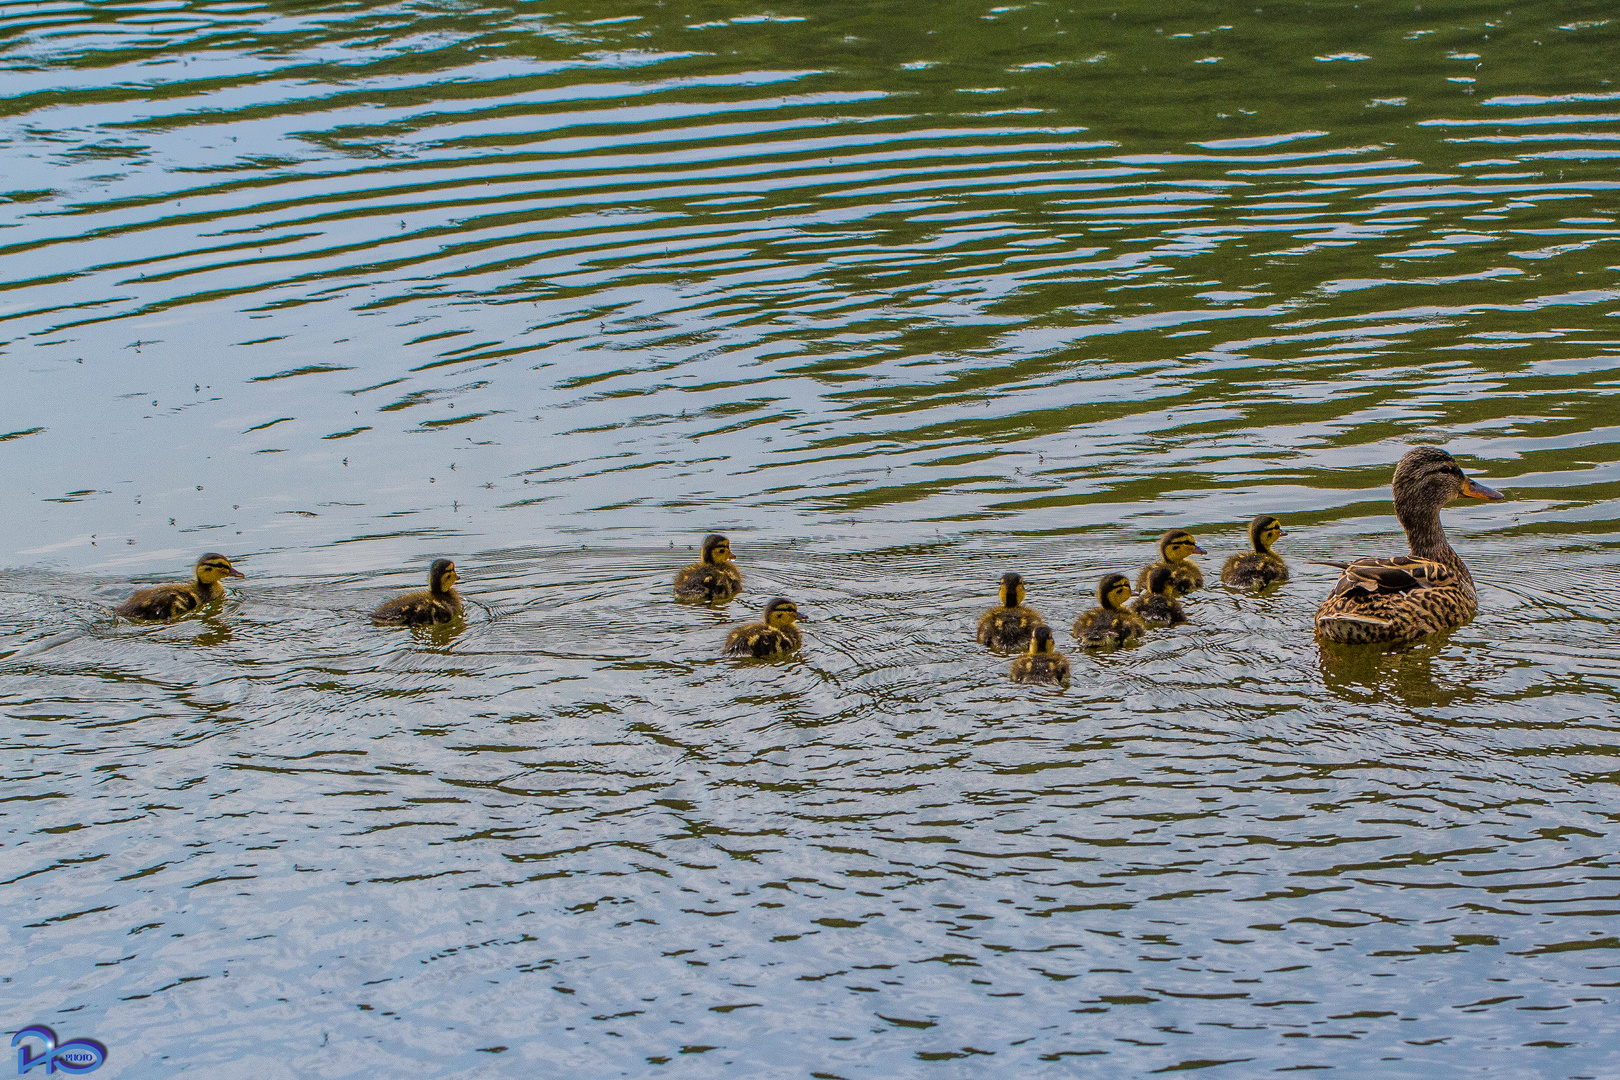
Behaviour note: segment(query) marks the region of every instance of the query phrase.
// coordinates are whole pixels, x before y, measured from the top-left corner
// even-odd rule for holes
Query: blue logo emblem
[[[12,1039],[11,1045],[18,1048],[18,1075],[26,1074],[35,1067],[43,1065],[46,1074],[60,1070],[72,1074],[89,1073],[100,1067],[106,1060],[106,1050],[100,1043],[89,1039],[77,1039],[57,1045],[55,1033],[49,1028],[35,1025],[20,1029]],[[25,1038],[39,1038],[44,1044],[44,1053],[35,1055],[27,1044],[19,1046]]]

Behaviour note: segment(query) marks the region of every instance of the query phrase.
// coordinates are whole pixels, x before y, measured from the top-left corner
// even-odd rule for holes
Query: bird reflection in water
[[[1413,645],[1345,645],[1318,640],[1318,664],[1325,688],[1339,699],[1360,705],[1381,703],[1392,698],[1410,708],[1448,707],[1472,701],[1480,694],[1473,680],[1455,678],[1473,668],[1467,662],[1437,665],[1446,652],[1451,631],[1441,631]]]
[[[205,616],[196,621],[201,630],[191,640],[192,645],[200,647],[213,647],[229,643],[233,637],[232,629],[226,621],[217,616]]]

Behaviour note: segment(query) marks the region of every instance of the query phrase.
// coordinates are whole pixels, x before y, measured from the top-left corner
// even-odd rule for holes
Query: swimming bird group
[[[1423,445],[1408,452],[1396,467],[1393,486],[1395,513],[1408,538],[1410,554],[1326,563],[1342,570],[1339,579],[1314,616],[1315,632],[1322,640],[1350,644],[1408,642],[1467,621],[1477,612],[1477,593],[1467,568],[1447,541],[1440,519],[1440,508],[1458,496],[1500,501],[1502,494],[1465,476],[1448,452]],[[1158,539],[1158,560],[1137,573],[1135,593],[1126,574],[1110,572],[1097,583],[1097,605],[1077,617],[1071,630],[1078,645],[1090,649],[1114,648],[1137,640],[1152,627],[1170,627],[1189,620],[1180,599],[1203,586],[1203,573],[1190,556],[1208,554],[1187,530],[1171,529]],[[978,621],[977,642],[999,652],[1022,651],[1011,663],[1010,676],[1020,683],[1066,683],[1071,669],[1043,618],[1025,603],[1028,588],[1020,573],[1006,573],[1001,577],[999,603]],[[224,555],[210,552],[197,559],[192,580],[140,590],[113,611],[120,617],[170,621],[224,599],[223,579],[245,577]],[[371,617],[379,625],[442,625],[462,619],[464,609],[453,561],[441,558],[431,565],[428,590],[400,596],[377,607]],[[704,538],[699,559],[676,573],[673,592],[679,600],[722,606],[741,593],[744,581],[726,537],[715,533]],[[761,620],[731,630],[721,650],[726,656],[772,658],[796,653],[802,643],[797,606],[788,598],[775,597],[765,605]],[[1232,555],[1222,567],[1221,581],[1235,588],[1262,589],[1288,581],[1288,566],[1272,547],[1285,533],[1276,517],[1262,514],[1249,524],[1250,551]]]

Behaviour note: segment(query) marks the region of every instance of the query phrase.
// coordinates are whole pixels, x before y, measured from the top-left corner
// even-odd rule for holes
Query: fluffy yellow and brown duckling
[[[768,602],[763,613],[763,621],[745,625],[734,630],[727,636],[723,653],[728,656],[749,656],[759,658],[781,656],[795,651],[802,645],[802,635],[796,624],[798,609],[793,602],[785,598],[777,597]]]
[[[1054,638],[1049,628],[1043,624],[1034,628],[1031,634],[1028,651],[1011,662],[1010,675],[1013,681],[1021,683],[1056,684],[1065,684],[1069,682],[1071,669],[1069,661],[1063,654],[1056,652]]]
[[[1123,606],[1132,594],[1129,580],[1124,574],[1112,573],[1100,579],[1097,590],[1099,606],[1089,610],[1077,618],[1073,627],[1074,636],[1086,648],[1108,648],[1128,643],[1137,639],[1145,632],[1146,627],[1138,616]]]
[[[1179,600],[1182,593],[1175,581],[1175,575],[1169,566],[1154,566],[1148,575],[1148,593],[1140,596],[1130,607],[1147,627],[1165,627],[1177,625],[1187,621],[1187,616]]]
[[[150,620],[172,620],[204,606],[224,599],[225,591],[221,581],[225,578],[244,578],[244,574],[234,568],[230,560],[222,554],[211,552],[202,555],[195,564],[193,581],[166,584],[140,590],[113,610],[115,614],[126,618]]]
[[[462,598],[454,587],[458,579],[454,561],[440,558],[434,561],[429,570],[429,589],[404,595],[388,601],[376,608],[372,614],[373,621],[380,624],[401,625],[423,625],[453,622],[462,617],[464,607]]]
[[[1346,563],[1330,563],[1343,571],[1333,590],[1315,614],[1315,633],[1328,641],[1351,644],[1413,641],[1431,632],[1459,625],[1475,616],[1478,597],[1469,570],[1448,543],[1440,518],[1440,508],[1458,496],[1497,501],[1505,496],[1468,478],[1447,451],[1425,446],[1410,450],[1397,465],[1393,482],[1394,511],[1407,536],[1411,554],[1386,558],[1365,558]]]
[[[1137,591],[1145,593],[1148,589],[1148,578],[1151,570],[1158,566],[1167,566],[1172,570],[1177,585],[1183,595],[1201,588],[1203,584],[1203,576],[1200,568],[1188,559],[1191,554],[1208,554],[1186,530],[1172,529],[1163,534],[1158,543],[1160,561],[1141,570],[1136,582]]]
[[[1035,629],[1045,625],[1041,615],[1023,604],[1026,594],[1025,583],[1018,573],[1007,573],[1002,576],[1000,584],[1001,605],[988,611],[979,621],[976,636],[979,643],[993,649],[1006,651],[1021,649],[1027,646]]]
[[[674,578],[674,592],[678,599],[716,603],[726,603],[742,591],[742,576],[734,562],[728,539],[721,534],[709,534],[702,542],[700,560],[681,569]]]
[[[1259,515],[1250,523],[1249,536],[1253,551],[1232,555],[1223,566],[1221,578],[1224,583],[1241,588],[1264,587],[1289,580],[1289,572],[1286,563],[1272,551],[1272,545],[1285,534],[1276,518],[1269,515]]]

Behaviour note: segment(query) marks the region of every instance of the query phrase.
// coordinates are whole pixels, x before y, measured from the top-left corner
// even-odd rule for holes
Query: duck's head
[[[441,593],[450,591],[458,581],[458,577],[455,565],[452,560],[440,558],[434,561],[430,568],[429,577],[430,592]]]
[[[1451,455],[1438,447],[1420,446],[1409,451],[1399,462],[1394,476],[1393,491],[1397,515],[1405,525],[1408,513],[1437,512],[1440,507],[1460,496],[1494,501],[1504,499],[1502,493],[1473,481],[1464,474]]]
[[[1045,626],[1040,626],[1035,629],[1032,635],[1028,652],[1033,655],[1056,652],[1055,643],[1051,630]]]
[[[195,564],[195,575],[198,581],[204,585],[210,586],[224,578],[245,578],[244,574],[234,568],[230,560],[225,556],[219,553],[210,552],[202,555]]]
[[[764,609],[763,618],[765,623],[769,626],[780,629],[792,628],[800,615],[795,603],[783,597],[777,597],[768,602]]]
[[[1099,582],[1097,589],[1098,601],[1103,608],[1111,610],[1120,610],[1132,594],[1129,580],[1124,574],[1112,573],[1103,577]]]
[[[1026,595],[1025,583],[1018,573],[1007,573],[1002,576],[1000,584],[1000,598],[1003,605],[1010,608],[1021,605]]]
[[[1159,541],[1159,551],[1164,562],[1173,563],[1183,561],[1193,554],[1206,554],[1206,550],[1200,547],[1193,536],[1184,530],[1174,529],[1163,534]]]
[[[728,538],[719,534],[709,534],[704,538],[701,548],[702,562],[713,564],[728,562],[733,560]]]
[[[1160,594],[1173,601],[1178,599],[1183,595],[1183,591],[1176,584],[1174,571],[1168,566],[1161,565],[1153,568],[1149,573],[1147,582],[1149,591],[1155,594]]]
[[[1285,534],[1276,518],[1269,515],[1260,515],[1253,520],[1249,528],[1249,537],[1254,550],[1259,553],[1267,553],[1278,538]]]

